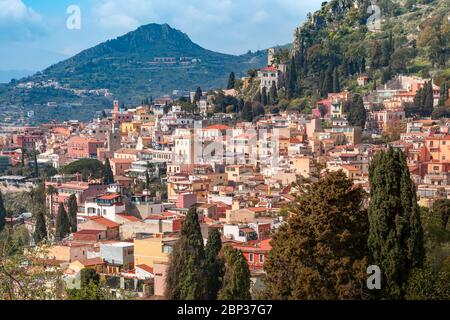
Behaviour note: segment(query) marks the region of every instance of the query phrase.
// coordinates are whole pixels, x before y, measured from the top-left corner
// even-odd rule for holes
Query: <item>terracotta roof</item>
[[[254,229],[250,228],[243,228],[239,230],[245,233],[254,233],[255,231]]]
[[[86,230],[81,230],[75,233],[75,234],[82,235],[84,234],[89,235],[93,234],[94,235],[104,232],[105,231],[100,230],[96,230],[84,229]]]
[[[100,265],[104,264],[104,262],[102,258],[96,257],[98,258],[86,259],[82,259],[77,261],[79,262],[86,267]]]
[[[266,67],[259,69],[262,71],[268,71],[277,72],[277,69],[273,67]]]
[[[122,218],[126,219],[130,221],[135,222],[141,221],[142,220],[134,216],[123,214],[118,214],[116,215]]]
[[[103,200],[112,200],[117,198],[121,196],[118,194],[108,194],[98,197],[98,199]]]
[[[94,221],[109,228],[115,228],[120,226],[120,225],[106,218],[102,217],[98,216],[100,217],[90,217],[88,218],[89,220]]]
[[[149,266],[145,264],[140,264],[142,265],[136,265],[136,268],[139,268],[149,273],[153,274],[153,268],[152,268]]]
[[[266,212],[267,210],[267,208],[246,208],[249,210],[255,212]]]
[[[221,130],[227,130],[231,129],[230,127],[225,125],[219,124],[215,125],[214,125],[206,127],[204,130],[214,130],[212,129]]]

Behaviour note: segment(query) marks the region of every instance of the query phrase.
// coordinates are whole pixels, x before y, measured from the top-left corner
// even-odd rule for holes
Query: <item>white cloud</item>
[[[28,39],[36,36],[44,32],[43,20],[41,16],[30,7],[28,7],[20,0],[0,0],[0,39],[16,40],[19,41],[23,39]]]
[[[149,19],[153,19],[157,18],[153,13],[153,8],[152,1],[144,0],[129,0],[125,1],[115,0],[104,0],[93,8],[94,17],[96,17],[100,26],[106,29],[117,29],[121,30],[126,29],[128,30],[136,28],[140,25],[142,20]]]
[[[294,28],[301,24],[309,11],[319,9],[322,0],[169,0],[97,0],[93,11],[94,19],[105,31],[110,30],[115,35],[133,30],[141,25],[151,23],[166,23],[188,34],[193,41],[209,49],[230,53],[243,53],[250,49],[265,48],[277,44],[284,44],[291,41]],[[261,24],[270,20],[270,24]]]
[[[252,21],[257,23],[265,21],[269,16],[269,14],[264,10],[260,10],[256,12],[252,19]]]

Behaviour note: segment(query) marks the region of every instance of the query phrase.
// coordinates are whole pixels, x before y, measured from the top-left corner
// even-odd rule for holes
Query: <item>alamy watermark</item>
[[[66,26],[68,30],[80,30],[81,28],[81,8],[77,5],[70,5],[69,7],[68,5],[66,12],[69,16],[66,21]]]
[[[368,289],[371,290],[380,290],[381,288],[381,270],[379,266],[375,265],[372,265],[367,268],[367,274],[370,275],[367,279],[366,284]]]

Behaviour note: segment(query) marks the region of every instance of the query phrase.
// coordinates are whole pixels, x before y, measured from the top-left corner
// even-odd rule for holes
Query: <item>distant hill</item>
[[[81,89],[86,90],[107,89],[112,93],[113,97],[130,104],[140,103],[143,99],[171,93],[175,90],[195,90],[199,85],[203,90],[225,86],[230,72],[234,72],[239,76],[245,74],[248,69],[257,68],[265,65],[267,60],[267,51],[261,51],[237,56],[214,52],[203,48],[192,42],[186,34],[165,24],[149,24],[115,39],[107,41],[54,65],[32,76],[24,78],[9,85],[10,90],[0,90],[0,105],[5,102],[29,105],[45,103],[49,101],[60,102],[78,102],[82,104],[97,104],[104,100],[95,95],[75,93],[67,89]],[[51,81],[58,82],[61,87],[29,88],[19,85],[28,82],[42,83]]]

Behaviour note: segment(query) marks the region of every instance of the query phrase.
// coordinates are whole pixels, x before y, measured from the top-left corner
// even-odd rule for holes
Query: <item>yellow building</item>
[[[295,174],[300,175],[306,178],[310,178],[311,174],[316,172],[315,164],[314,163],[312,158],[310,157],[303,156],[299,156],[297,157],[293,157],[289,160],[290,168],[294,170]]]
[[[134,239],[134,265],[140,265],[144,264],[153,267],[155,262],[169,262],[169,255],[172,251],[172,248],[175,243],[177,239],[173,238],[153,237],[154,238],[138,239]]]
[[[122,122],[120,126],[120,131],[123,133],[139,133],[141,130],[142,123],[140,122]]]

